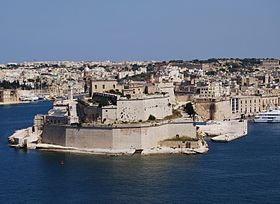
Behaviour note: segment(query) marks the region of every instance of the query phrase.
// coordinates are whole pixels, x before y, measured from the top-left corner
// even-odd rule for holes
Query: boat
[[[280,109],[276,109],[278,110],[271,110],[264,112],[259,113],[256,117],[255,116],[254,122],[259,123],[279,123],[280,121]]]
[[[20,99],[22,101],[31,101],[29,102],[34,101],[38,101],[39,99],[39,97],[35,96],[21,96]]]

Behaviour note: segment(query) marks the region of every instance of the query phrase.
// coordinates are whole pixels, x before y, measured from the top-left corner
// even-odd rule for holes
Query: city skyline
[[[106,60],[119,61],[126,60],[130,61],[137,60],[168,60],[179,59],[183,60],[232,57],[237,58],[261,57],[279,58],[280,47],[278,38],[280,31],[277,21],[280,17],[278,10],[280,4],[277,0],[263,1],[225,1],[217,0],[209,2],[203,1],[184,1],[180,0],[172,1],[129,1],[125,0],[117,2],[111,1],[58,1],[39,2],[32,0],[25,2],[14,0],[0,3],[0,23],[3,30],[0,35],[1,52],[0,63],[49,60],[78,60],[95,61]]]

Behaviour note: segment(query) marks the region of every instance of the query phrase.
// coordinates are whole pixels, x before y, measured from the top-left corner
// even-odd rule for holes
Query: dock
[[[238,139],[247,135],[248,129],[247,120],[231,120],[229,121],[217,121],[208,123],[205,125],[201,125],[199,126],[206,135],[211,137],[211,141],[216,142],[229,142]]]
[[[233,135],[223,134],[225,135],[221,135],[214,137],[211,138],[211,141],[216,142],[229,142],[240,138],[246,136],[242,134],[237,134]]]

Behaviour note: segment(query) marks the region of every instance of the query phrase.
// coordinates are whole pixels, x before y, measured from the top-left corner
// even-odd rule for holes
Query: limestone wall
[[[64,126],[50,125],[45,125],[43,129],[42,137],[42,141],[43,143],[54,144],[64,146],[66,146],[65,137],[65,128]]]
[[[96,127],[79,127],[47,125],[45,126],[43,134],[43,142],[46,143],[79,148],[83,148],[120,149],[147,149],[159,146],[159,142],[166,139],[173,138],[177,135],[181,136],[196,137],[195,128],[192,123],[186,122],[177,122],[179,123],[163,124],[157,124],[131,125],[115,127],[109,127],[109,126],[100,128]]]
[[[172,115],[172,109],[170,101],[170,99],[167,95],[166,97],[159,97],[139,99],[133,100],[134,99],[126,100],[118,100],[117,105],[117,116],[118,120],[123,121],[131,122],[146,121],[149,117],[151,115],[155,116],[158,119],[163,119],[165,116]]]
[[[216,103],[216,110],[214,114],[214,120],[222,120],[232,118],[232,114],[230,102],[231,101],[227,100],[225,101],[220,101]]]
[[[162,92],[164,92],[168,93],[168,94],[170,97],[170,102],[173,104],[177,103],[176,102],[174,91],[174,87],[173,83],[159,83],[158,86]]]
[[[185,136],[192,137],[196,137],[196,127],[191,123],[177,122],[179,123],[173,123],[169,125],[169,130],[168,135],[175,137],[177,135],[179,135],[179,137]]]
[[[115,129],[113,130],[114,134],[113,141],[113,147],[116,149],[131,149],[129,148],[136,149],[141,149],[141,141],[142,129],[140,128],[123,128],[119,129]]]
[[[111,105],[110,106],[106,106],[102,107],[101,111],[102,111],[101,117],[102,117],[101,119],[104,123],[104,120],[109,121],[116,121],[117,119],[117,106]]]
[[[117,109],[117,118],[121,121],[133,121],[137,122],[144,119],[143,102],[143,100],[119,100],[117,103],[118,108]]]
[[[170,115],[172,115],[172,108],[170,104],[171,103],[170,98],[171,97],[161,97],[163,98],[158,98],[145,100],[143,101],[144,103],[144,107],[143,105],[144,111],[143,109],[144,115],[144,120],[149,118],[150,115],[154,115],[157,119],[162,119],[167,116]]]
[[[233,117],[231,107],[230,101],[228,100],[224,100],[226,101],[205,102],[197,102],[195,105],[195,109],[198,115],[204,119],[205,120],[221,120],[228,119]]]
[[[159,146],[159,142],[163,140],[171,138],[176,137],[176,135],[183,136],[188,136],[194,138],[196,137],[196,130],[192,123],[174,123],[170,124],[167,124],[150,126],[138,128],[132,128],[114,129],[114,136],[113,141],[114,139],[113,146],[117,149],[128,148],[143,149],[147,149]]]
[[[166,125],[156,126],[146,129],[146,131],[142,136],[141,141],[141,145],[142,149],[146,149],[159,146],[159,141],[174,137],[173,135],[169,135],[169,124]]]
[[[67,128],[66,131],[66,146],[81,148],[104,148],[108,149],[113,148],[112,142],[113,140],[113,133],[112,129],[104,129],[94,128],[96,129],[88,128]]]

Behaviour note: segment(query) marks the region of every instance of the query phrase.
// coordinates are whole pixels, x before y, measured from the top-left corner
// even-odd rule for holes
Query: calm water
[[[14,130],[30,126],[33,122],[33,116],[37,113],[46,113],[51,107],[50,102],[32,104],[5,106],[0,106],[0,203],[127,203],[263,203],[280,203],[280,124],[250,124],[249,136],[228,144],[217,144],[209,142],[210,150],[207,154],[194,156],[175,155],[153,156],[109,157],[63,153],[45,152],[33,150],[26,151],[14,149],[7,147],[7,138]],[[61,166],[58,161],[64,160],[65,164]]]

